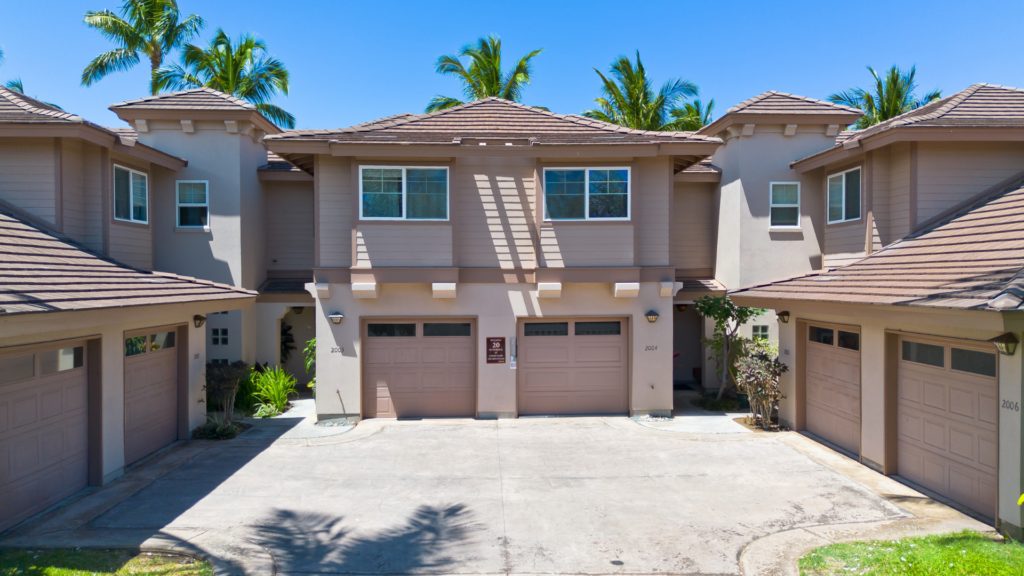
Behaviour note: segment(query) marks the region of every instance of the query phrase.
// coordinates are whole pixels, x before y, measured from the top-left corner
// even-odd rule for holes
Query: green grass
[[[0,550],[0,576],[102,576],[106,575],[129,576],[214,576],[210,564],[182,555],[138,552],[125,550],[58,550]]]
[[[798,561],[802,576],[861,575],[938,576],[1019,576],[1024,573],[1024,545],[1011,541],[1003,542],[982,534],[966,530],[959,533],[895,540],[836,544],[811,551]]]

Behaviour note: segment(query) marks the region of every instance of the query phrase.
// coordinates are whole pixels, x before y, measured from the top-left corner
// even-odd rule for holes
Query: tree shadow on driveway
[[[402,524],[374,533],[361,533],[357,526],[347,525],[343,517],[313,512],[306,513],[277,509],[267,518],[254,527],[253,540],[268,549],[274,555],[279,573],[303,572],[310,573],[393,573],[438,572],[455,565],[461,552],[467,548],[473,529],[473,515],[462,503],[440,507],[421,505]]]

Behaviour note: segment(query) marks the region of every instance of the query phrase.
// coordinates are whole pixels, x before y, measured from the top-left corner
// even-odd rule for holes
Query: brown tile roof
[[[330,130],[289,130],[267,137],[266,141],[320,141],[367,144],[460,144],[462,139],[516,139],[538,144],[574,144],[603,145],[678,142],[721,142],[716,138],[700,135],[690,132],[664,132],[635,130],[575,115],[562,115],[493,97],[472,102],[446,110],[428,114],[400,114],[342,129]]]
[[[69,311],[178,303],[199,302],[255,298],[255,292],[221,284],[166,273],[141,271],[95,254],[69,240],[50,233],[8,212],[0,212],[0,316],[59,311]]]
[[[791,115],[800,114],[829,115],[846,113],[858,117],[864,114],[858,109],[821,100],[775,91],[768,91],[738,104],[727,110],[727,113],[762,114],[784,114]]]
[[[863,304],[901,305],[961,309],[1000,310],[1016,309],[1024,300],[1024,187],[1024,172],[1008,186],[986,194],[926,226],[923,230],[850,265],[771,283],[738,289],[731,295],[757,298]]]
[[[712,163],[710,158],[707,158],[686,168],[681,172],[686,173],[696,173],[719,174],[723,171]]]
[[[274,172],[303,172],[300,169],[272,152],[267,152],[267,163],[258,168],[259,171]]]
[[[854,131],[845,138],[837,139],[836,146],[797,161],[793,164],[828,153],[846,144],[892,130],[907,127],[968,128],[1024,128],[1024,89],[985,84],[975,84],[966,89],[901,115],[859,131]]]
[[[85,122],[81,117],[64,111],[4,87],[0,87],[0,123],[62,123],[81,124]]]
[[[129,108],[155,110],[199,110],[222,111],[255,111],[256,107],[248,102],[227,94],[208,88],[196,88],[182,91],[155,95],[117,103],[110,106],[112,110]]]

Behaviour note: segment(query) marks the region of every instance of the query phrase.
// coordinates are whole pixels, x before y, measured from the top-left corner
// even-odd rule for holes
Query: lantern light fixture
[[[194,315],[193,320],[195,328],[200,328],[204,325],[206,321],[206,317],[201,315]]]
[[[340,324],[344,316],[341,312],[334,312],[328,316],[331,322],[336,325]]]
[[[294,306],[291,308],[293,313],[297,315],[301,315],[305,307],[301,306]]]
[[[1008,332],[989,340],[991,342],[995,345],[1000,354],[1010,356],[1014,356],[1019,341],[1013,333]]]
[[[790,319],[790,312],[788,311],[782,311],[777,314],[779,320],[784,324],[788,323]]]
[[[676,304],[676,307],[677,311],[682,312],[686,310],[687,306],[687,304]]]
[[[649,310],[645,315],[648,321],[652,323],[656,322],[660,316],[658,312],[654,310]]]

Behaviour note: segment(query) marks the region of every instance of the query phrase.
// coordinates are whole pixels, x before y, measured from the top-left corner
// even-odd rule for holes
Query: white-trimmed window
[[[544,219],[549,221],[554,220],[628,220],[630,216],[630,198],[631,170],[627,167],[596,167],[594,168],[545,168],[544,173]]]
[[[838,223],[857,220],[861,217],[861,169],[859,167],[834,174],[828,176],[827,183],[828,194],[827,219],[828,223]]]
[[[796,229],[800,228],[800,182],[770,182],[770,228],[787,228]]]
[[[118,165],[114,165],[113,169],[114,181],[114,218],[118,220],[148,224],[148,174]]]
[[[752,325],[752,339],[758,339],[769,340],[769,329],[768,325]]]
[[[211,331],[212,340],[211,345],[228,345],[228,328],[212,328]]]
[[[209,224],[209,208],[208,181],[192,180],[176,181],[177,226],[187,228],[207,228]]]
[[[360,166],[360,220],[448,220],[449,206],[449,172],[447,167],[439,166],[413,167],[385,166]]]

